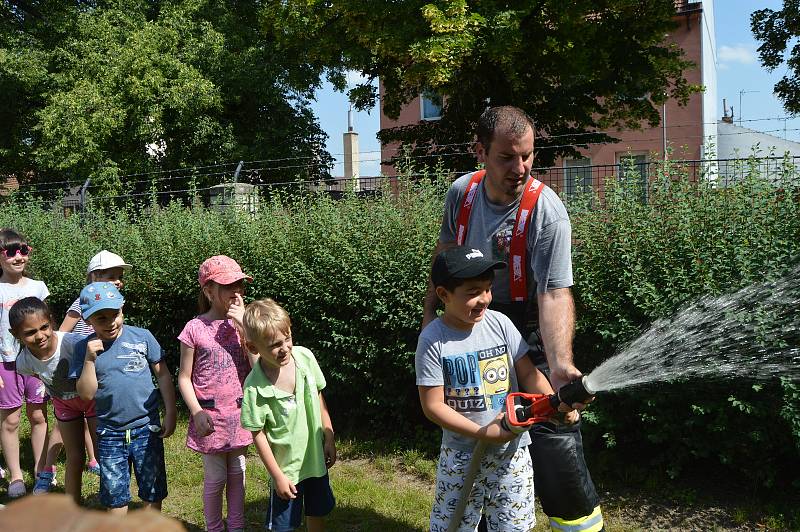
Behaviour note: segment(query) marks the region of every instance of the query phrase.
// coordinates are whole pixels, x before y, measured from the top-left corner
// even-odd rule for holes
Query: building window
[[[643,200],[647,200],[649,183],[648,176],[649,166],[646,153],[626,153],[622,154],[617,154],[618,167],[618,176],[624,187],[627,189],[635,191],[641,194]]]
[[[632,175],[637,175],[642,182],[646,183],[648,169],[647,158],[647,154],[640,154],[626,153],[624,154],[618,154],[619,174],[620,178],[628,178]]]
[[[573,159],[566,159],[563,161],[564,169],[564,184],[563,189],[567,196],[571,197],[581,193],[586,193],[590,191],[592,186],[592,171],[590,158],[577,158]]]
[[[442,96],[431,91],[424,91],[420,96],[421,118],[423,120],[439,120],[442,116],[443,101]]]

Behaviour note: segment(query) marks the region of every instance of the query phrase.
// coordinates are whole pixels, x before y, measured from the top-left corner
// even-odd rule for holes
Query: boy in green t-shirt
[[[313,354],[308,349],[292,344],[290,319],[286,311],[270,298],[249,303],[244,313],[243,322],[248,351],[259,354],[259,363],[253,367],[244,384],[241,426],[253,432],[255,446],[270,475],[272,487],[265,525],[268,530],[275,532],[290,532],[301,525],[304,503],[308,531],[312,532],[324,529],[323,518],[332,511],[335,501],[329,482],[327,470],[335,463],[336,453],[332,423],[321,391],[325,386],[325,379]]]

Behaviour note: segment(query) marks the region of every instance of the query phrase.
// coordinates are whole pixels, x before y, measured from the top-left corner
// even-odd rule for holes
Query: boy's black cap
[[[479,250],[466,246],[455,246],[439,253],[436,257],[432,266],[431,279],[434,287],[444,285],[450,278],[467,279],[478,277],[490,269],[501,269],[507,266],[505,262],[487,257]]]

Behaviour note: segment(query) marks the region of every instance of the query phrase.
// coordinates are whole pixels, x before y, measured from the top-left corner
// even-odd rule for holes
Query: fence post
[[[85,208],[86,195],[86,191],[90,183],[90,178],[87,178],[82,186],[80,190],[79,201],[79,209],[82,214]]]
[[[78,211],[79,217],[79,222],[81,226],[83,225],[85,209],[86,197],[86,192],[90,184],[91,179],[87,178],[82,186],[80,190],[79,197]]]
[[[239,175],[243,167],[244,161],[240,160],[234,174],[233,179],[233,183],[237,183]]]

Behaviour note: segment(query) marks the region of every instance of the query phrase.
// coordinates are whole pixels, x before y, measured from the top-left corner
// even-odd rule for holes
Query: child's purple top
[[[187,447],[202,453],[216,453],[244,447],[252,443],[252,434],[240,426],[240,413],[242,398],[242,385],[251,368],[247,356],[242,350],[239,334],[230,320],[210,320],[204,317],[197,317],[188,322],[178,337],[182,343],[194,349],[194,359],[191,379],[194,390],[201,407],[210,414],[213,421],[214,432],[204,437],[197,436],[192,418],[190,418],[187,439]]]

